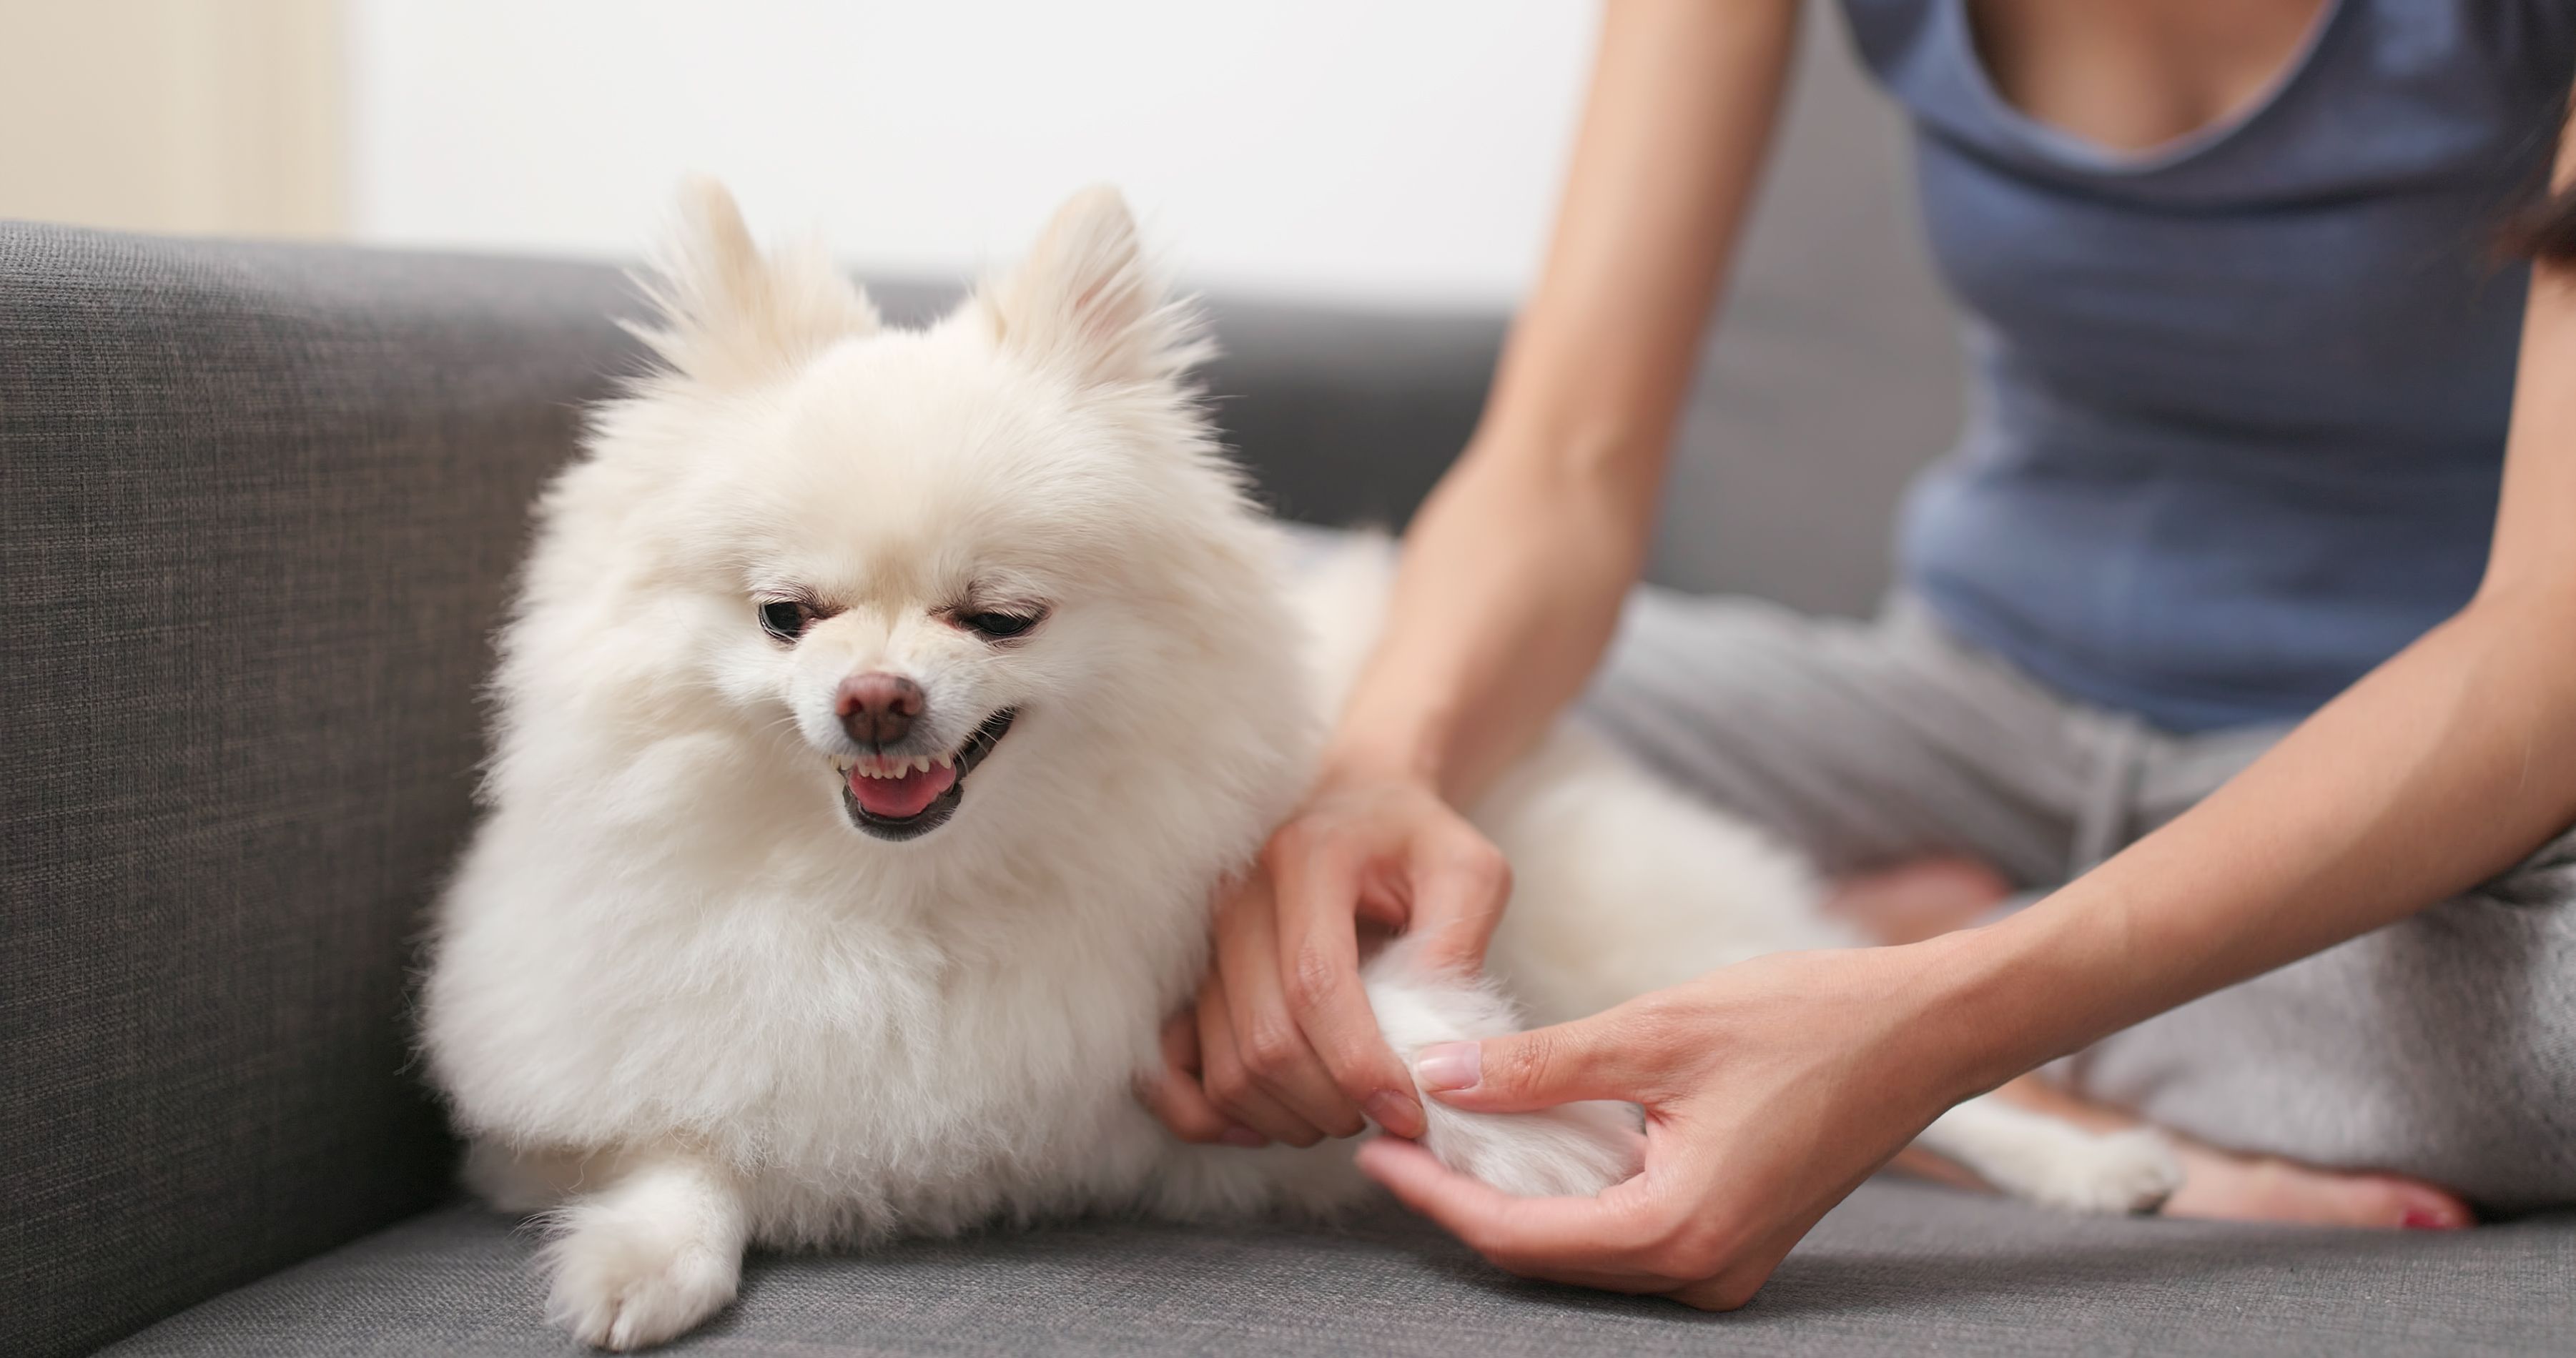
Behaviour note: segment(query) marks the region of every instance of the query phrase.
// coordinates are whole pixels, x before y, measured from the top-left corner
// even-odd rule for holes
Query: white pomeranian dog
[[[1383,543],[1356,543],[1291,587],[1281,533],[1251,505],[1187,379],[1204,349],[1194,316],[1149,270],[1119,196],[1095,189],[1066,204],[1022,263],[925,331],[894,330],[816,249],[765,256],[720,188],[693,186],[652,288],[660,370],[596,413],[586,452],[542,497],[538,543],[502,640],[487,814],[438,910],[423,1016],[430,1066],[470,1144],[468,1180],[503,1210],[548,1213],[551,1318],[590,1344],[629,1349],[678,1336],[733,1299],[745,1247],[850,1244],[1099,1210],[1184,1218],[1333,1210],[1365,1192],[1344,1145],[1255,1151],[1178,1144],[1136,1103],[1134,1079],[1158,1065],[1158,1024],[1190,998],[1207,959],[1210,900],[1299,798],[1326,715],[1374,633],[1387,571]],[[1474,810],[1518,880],[1489,970],[1535,1018],[1556,1022],[1761,952],[1854,943],[1820,916],[1806,867],[1568,725]],[[1925,1140],[2011,1192],[2078,1209],[2126,1212],[2158,1202],[2178,1176],[2152,1133],[2105,1137],[1979,1100],[1949,1114]],[[1602,1103],[1514,1116],[1464,1114],[1428,1100],[1431,1151],[1514,1193],[1592,1193],[1635,1170],[1634,1110]],[[1512,1030],[1517,1015],[1485,982],[1424,971],[1400,942],[1368,966],[1373,1008],[1396,1051]]]

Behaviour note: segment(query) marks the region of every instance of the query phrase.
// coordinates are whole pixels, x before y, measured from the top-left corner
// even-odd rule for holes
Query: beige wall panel
[[[0,0],[0,214],[140,230],[328,237],[345,227],[347,191],[343,26],[338,0]]]

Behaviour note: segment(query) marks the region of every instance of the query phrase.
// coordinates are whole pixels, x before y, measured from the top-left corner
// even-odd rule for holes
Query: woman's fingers
[[[1519,1275],[1629,1292],[1665,1292],[1689,1280],[1656,1274],[1641,1265],[1639,1255],[1653,1243],[1658,1228],[1651,1211],[1657,1200],[1630,1181],[1591,1198],[1523,1198],[1511,1196],[1442,1165],[1419,1145],[1381,1138],[1360,1147],[1359,1166],[1413,1210],[1433,1220],[1497,1266]]]
[[[1516,1275],[1620,1292],[1663,1294],[1700,1309],[1729,1310],[1747,1302],[1813,1218],[1748,1249],[1730,1234],[1710,1199],[1715,1185],[1701,1176],[1675,1174],[1659,1184],[1642,1175],[1589,1198],[1514,1198],[1445,1167],[1418,1145],[1381,1139],[1363,1145],[1358,1164],[1411,1208],[1441,1225],[1489,1261]]]
[[[1267,1138],[1300,1147],[1311,1146],[1324,1138],[1327,1132],[1280,1102],[1245,1063],[1233,1025],[1233,1004],[1220,975],[1211,975],[1203,988],[1197,1011],[1202,1079],[1206,1096],[1219,1110]]]
[[[1200,1082],[1196,1017],[1186,1010],[1166,1021],[1161,1032],[1162,1067],[1139,1077],[1137,1091],[1141,1100],[1175,1137],[1186,1142],[1244,1144],[1263,1140],[1258,1133],[1231,1120],[1208,1100]]]
[[[1408,1138],[1422,1135],[1427,1126],[1406,1067],[1384,1040],[1359,976],[1356,929],[1361,867],[1353,845],[1316,842],[1285,829],[1272,843],[1267,860],[1277,885],[1275,941],[1287,1016],[1320,1060],[1344,1107],[1355,1106],[1392,1134]]]
[[[1668,1295],[1694,1306],[1723,1309],[1748,1301],[1800,1236],[1955,1097],[1965,1079],[1926,1067],[1940,1056],[1939,1034],[1893,1047],[1888,1034],[1917,1035],[1932,1021],[1954,1019],[1924,1000],[1949,994],[1916,979],[1952,962],[1953,954],[1919,946],[1765,955],[1630,1002],[1593,1018],[1517,1035],[1427,1049],[1415,1061],[1425,1088],[1445,1104],[1490,1111],[1529,1109],[1580,1099],[1622,1099],[1648,1109],[1644,1171],[1590,1199],[1514,1199],[1441,1167],[1420,1149],[1375,1142],[1361,1152],[1368,1173],[1496,1264],[1524,1275]]]
[[[1440,1043],[1417,1052],[1413,1068],[1423,1090],[1451,1106],[1482,1112],[1531,1111],[1582,1100],[1617,1100],[1655,1106],[1662,1080],[1655,1068],[1662,1044],[1650,1023],[1642,1022],[1632,1003],[1583,1020],[1475,1042]]]
[[[1275,1101],[1297,1117],[1331,1135],[1353,1135],[1365,1128],[1357,1105],[1344,1094],[1298,1022],[1279,971],[1276,932],[1264,883],[1257,879],[1221,913],[1217,924],[1218,968],[1226,994],[1235,1052],[1253,1079]]]
[[[1445,834],[1423,835],[1411,849],[1410,864],[1413,903],[1404,929],[1408,936],[1423,939],[1423,958],[1433,966],[1472,972],[1481,969],[1487,946],[1511,895],[1512,874],[1502,851],[1462,821]]]

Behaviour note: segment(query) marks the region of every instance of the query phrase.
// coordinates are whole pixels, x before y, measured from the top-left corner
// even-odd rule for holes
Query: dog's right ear
[[[738,386],[782,376],[836,340],[879,329],[880,318],[859,287],[830,261],[819,241],[808,241],[782,252],[766,255],[755,245],[731,193],[711,178],[693,177],[682,186],[675,227],[665,237],[639,282],[658,314],[657,324],[628,324],[675,374],[714,386]]]

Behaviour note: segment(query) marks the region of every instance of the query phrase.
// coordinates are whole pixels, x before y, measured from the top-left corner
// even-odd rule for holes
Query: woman
[[[1646,1172],[1594,1200],[1508,1200],[1383,1137],[1362,1162],[1403,1199],[1514,1272],[1725,1307],[1743,1303],[1805,1230],[1948,1105],[2073,1052],[2076,1082],[2211,1139],[2333,1162],[2316,1168],[2194,1147],[2175,1211],[2396,1225],[2466,1225],[2465,1195],[2505,1209],[2576,1199],[2576,849],[2543,850],[2576,821],[2576,189],[2531,233],[2537,272],[2498,262],[2496,225],[2516,193],[2541,186],[2576,66],[2576,17],[2554,0],[1846,0],[1858,50],[1917,122],[1921,188],[1935,256],[1976,323],[1980,397],[1963,447],[1919,482],[1901,524],[1902,602],[1868,628],[1643,595],[1589,710],[1677,776],[1852,873],[1886,919],[1944,914],[1963,896],[1961,857],[2051,895],[1985,926],[1862,951],[1771,956],[1561,1027],[1423,1054],[1423,1086],[1462,1107],[1505,1110],[1608,1097],[1649,1110]],[[1454,958],[1477,959],[1508,889],[1496,857],[1455,812],[1593,680],[1642,562],[1674,418],[1773,123],[1797,17],[1792,0],[1613,0],[1546,270],[1514,329],[1482,427],[1409,529],[1389,628],[1333,738],[1319,784],[1218,919],[1215,975],[1169,1036],[1173,1071],[1148,1097],[1181,1135],[1244,1142],[1421,1128],[1406,1070],[1376,1039],[1354,971],[1360,925],[1433,932]],[[2348,1171],[2376,1162],[2443,1182]]]

